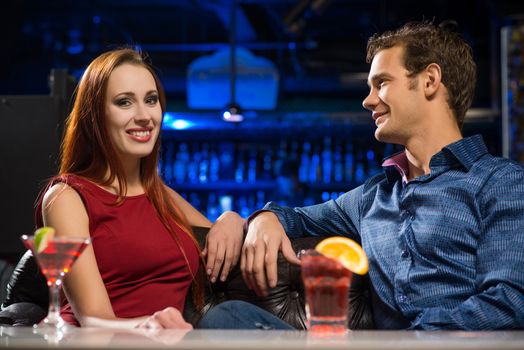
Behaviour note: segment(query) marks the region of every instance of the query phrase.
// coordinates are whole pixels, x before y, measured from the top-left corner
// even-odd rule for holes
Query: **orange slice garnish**
[[[325,256],[336,260],[342,264],[346,268],[355,273],[362,275],[366,274],[368,271],[368,259],[362,247],[356,242],[348,238],[338,236],[334,236],[323,240],[316,245],[315,250]]]

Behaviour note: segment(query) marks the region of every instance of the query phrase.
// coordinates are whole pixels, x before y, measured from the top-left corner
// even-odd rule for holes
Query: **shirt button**
[[[403,295],[399,295],[399,301],[403,303],[407,302],[407,298],[406,296],[402,294]]]
[[[406,258],[409,257],[410,254],[409,251],[405,250],[403,252],[402,250],[401,256],[402,258]]]

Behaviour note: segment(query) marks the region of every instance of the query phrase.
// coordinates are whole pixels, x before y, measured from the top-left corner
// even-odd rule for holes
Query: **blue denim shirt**
[[[350,191],[336,199],[317,205],[300,208],[285,208],[271,202],[264,208],[275,212],[290,237],[313,235],[322,236],[343,235],[360,241],[369,259],[369,274],[372,286],[372,301],[376,327],[384,329],[460,329],[471,330],[524,328],[524,168],[520,164],[490,155],[481,137],[476,135],[449,145],[433,156],[430,162],[430,174],[405,182],[395,165],[384,167],[384,173],[371,178],[361,186]]]

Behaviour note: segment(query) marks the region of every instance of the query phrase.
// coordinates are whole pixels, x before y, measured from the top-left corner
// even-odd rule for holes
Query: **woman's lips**
[[[143,130],[128,130],[127,133],[132,139],[138,142],[147,142],[151,140],[152,134],[151,130],[147,129],[148,130],[141,129]]]

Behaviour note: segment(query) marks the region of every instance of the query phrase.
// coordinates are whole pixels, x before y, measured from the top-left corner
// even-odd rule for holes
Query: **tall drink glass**
[[[346,332],[348,323],[349,291],[352,276],[352,272],[344,267],[336,260],[326,257],[314,250],[306,250],[300,252],[301,268],[301,273],[305,288],[306,294],[306,311],[308,327],[310,332],[318,334],[340,334]]]
[[[60,315],[60,294],[64,276],[69,272],[72,265],[85,249],[92,241],[88,238],[58,237],[54,237],[48,240],[47,247],[39,252],[35,248],[35,236],[30,236],[24,235],[21,237],[25,246],[31,250],[37,261],[39,266],[47,281],[47,284],[50,290],[50,300],[48,314],[46,318],[36,327],[41,328],[48,328],[59,329],[63,328],[67,325]]]

